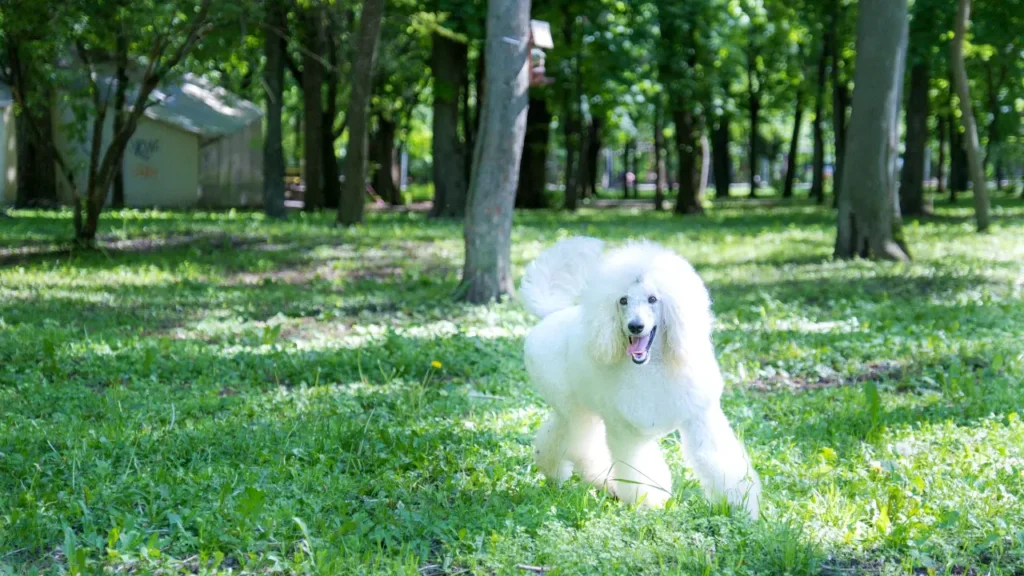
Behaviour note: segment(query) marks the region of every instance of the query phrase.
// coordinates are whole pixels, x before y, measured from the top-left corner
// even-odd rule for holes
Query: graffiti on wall
[[[158,138],[147,139],[137,138],[131,141],[130,146],[133,155],[138,158],[144,161],[149,161],[159,150],[160,146],[160,142]],[[140,164],[134,171],[135,176],[142,178],[153,178],[157,176],[158,172],[156,168],[147,164]]]
[[[157,137],[152,139],[133,139],[130,145],[133,153],[137,157],[146,161],[150,160],[155,153],[158,152],[161,143]]]

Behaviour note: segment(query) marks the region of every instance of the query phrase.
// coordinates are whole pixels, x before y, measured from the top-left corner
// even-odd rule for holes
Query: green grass
[[[718,318],[716,345],[728,385],[723,407],[748,448],[765,484],[763,518],[755,524],[708,505],[682,459],[676,437],[663,440],[676,481],[675,496],[665,511],[634,510],[574,480],[559,488],[545,483],[531,465],[531,438],[545,411],[525,381],[520,344],[531,321],[514,301],[482,309],[452,303],[463,254],[458,224],[429,222],[421,214],[372,214],[366,227],[339,231],[330,217],[296,214],[285,224],[247,213],[120,212],[103,216],[104,252],[70,254],[57,250],[70,233],[70,215],[18,210],[0,225],[0,574],[91,573],[537,574],[516,566],[549,567],[552,574],[682,574],[1021,573],[1024,569],[1024,365],[1024,203],[1002,200],[991,234],[974,234],[968,203],[907,227],[913,265],[830,261],[835,226],[831,212],[804,205],[766,209],[731,203],[700,218],[681,219],[637,209],[517,214],[513,255],[516,272],[557,237],[582,233],[614,240],[647,236],[687,255],[709,284]]]

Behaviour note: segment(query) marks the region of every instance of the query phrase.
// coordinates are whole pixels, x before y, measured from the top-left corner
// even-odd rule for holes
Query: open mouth
[[[635,364],[642,365],[648,361],[649,357],[649,353],[658,327],[654,326],[648,334],[640,336],[629,336],[629,344],[627,348],[627,353]]]

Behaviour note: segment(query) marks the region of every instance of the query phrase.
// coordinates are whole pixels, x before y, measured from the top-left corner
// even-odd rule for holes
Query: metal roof
[[[257,105],[214,85],[206,80],[193,74],[186,74],[180,81],[164,86],[158,87],[153,93],[152,97],[161,103],[146,110],[145,116],[154,120],[166,123],[199,135],[203,140],[212,140],[241,130],[262,119],[262,111]]]

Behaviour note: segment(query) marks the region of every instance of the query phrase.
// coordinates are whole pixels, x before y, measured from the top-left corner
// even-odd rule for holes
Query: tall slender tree
[[[280,0],[272,0],[266,3],[266,22],[264,32],[264,44],[265,60],[264,73],[265,105],[267,124],[263,145],[263,197],[265,214],[273,218],[282,218],[286,216],[284,187],[285,169],[282,116],[284,92],[284,76],[286,43],[285,34],[287,25],[284,7]]]
[[[349,132],[345,162],[345,182],[342,192],[337,213],[337,223],[345,226],[362,223],[365,204],[369,113],[373,78],[381,32],[381,28],[385,7],[385,0],[363,0],[358,33],[354,39],[353,51],[355,55],[351,77],[351,91],[346,118]]]
[[[977,126],[975,121],[969,88],[963,49],[965,34],[970,21],[970,0],[959,0],[954,35],[951,45],[951,67],[960,104],[962,122],[965,129],[963,145],[966,150],[973,187],[977,227],[978,231],[985,231],[989,226],[989,203],[986,178],[980,148]]]

